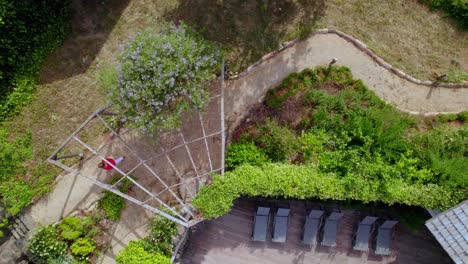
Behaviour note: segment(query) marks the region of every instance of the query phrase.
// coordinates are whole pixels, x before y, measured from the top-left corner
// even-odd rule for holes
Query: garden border
[[[325,28],[323,29],[319,29],[312,33],[310,37],[316,34],[334,34],[342,38],[351,43],[358,49],[363,52],[368,56],[372,58],[378,65],[386,69],[399,77],[415,84],[420,85],[431,87],[458,88],[468,88],[468,82],[459,83],[455,83],[433,82],[428,80],[424,81],[419,80],[386,62],[386,61],[378,56],[361,41],[354,37],[338,30]],[[260,59],[256,62],[251,65],[245,70],[229,79],[238,79],[249,74],[256,67],[266,61],[274,57],[281,52],[289,48],[302,41],[304,41],[300,39],[296,39],[283,43],[285,44],[277,50],[276,50],[265,55]]]

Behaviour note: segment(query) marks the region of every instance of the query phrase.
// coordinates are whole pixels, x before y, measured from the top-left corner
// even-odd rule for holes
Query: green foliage
[[[284,102],[290,97],[295,95],[301,89],[309,87],[317,82],[317,77],[316,72],[306,68],[303,72],[299,73],[293,73],[283,80],[281,84],[277,87],[268,91],[265,100],[266,105],[271,108],[275,109],[281,107]]]
[[[121,215],[121,211],[125,208],[125,202],[124,198],[120,196],[109,191],[105,191],[103,198],[99,202],[98,206],[103,210],[107,218],[114,221],[118,221]],[[120,191],[125,193],[128,189],[133,183],[127,179],[123,179],[119,184],[118,188]],[[117,182],[118,178],[114,178],[111,182],[112,185]]]
[[[34,254],[37,259],[39,263],[48,263],[50,258],[53,258],[61,256],[64,254],[67,247],[66,243],[59,240],[59,236],[57,230],[52,226],[44,226],[35,233],[31,240],[30,239],[28,248],[30,252]]]
[[[284,126],[280,126],[277,122],[273,120],[267,119],[265,123],[261,128],[260,135],[256,140],[257,145],[264,150],[269,160],[276,161],[284,161],[291,157],[295,152],[298,148],[298,142],[295,133],[289,128]]]
[[[402,179],[392,179],[390,174],[388,180],[370,179],[363,177],[355,177],[351,176],[341,177],[333,173],[323,173],[313,166],[301,166],[277,163],[267,163],[261,166],[242,165],[233,171],[227,172],[224,177],[216,176],[212,185],[203,187],[192,203],[207,219],[221,216],[229,211],[235,199],[242,196],[257,197],[266,197],[290,199],[306,199],[317,198],[323,200],[357,200],[365,202],[381,201],[389,205],[397,203],[422,206],[428,208],[448,208],[456,204],[463,199],[463,192],[452,190],[446,187],[433,184],[408,183]]]
[[[468,28],[468,2],[464,0],[420,0],[427,4],[432,8],[436,9],[440,9],[446,12],[456,20],[460,25],[466,29]]]
[[[285,161],[287,157],[292,162],[301,165],[260,163],[233,165],[234,169],[228,172],[224,178],[215,177],[212,185],[203,188],[192,204],[208,218],[220,216],[229,210],[235,199],[241,196],[256,196],[291,199],[307,199],[311,198],[369,202],[382,202],[388,204],[402,204],[444,209],[454,205],[465,198],[467,165],[468,132],[466,127],[437,129],[418,135],[414,119],[386,104],[373,93],[367,89],[361,81],[354,80],[349,69],[342,67],[333,67],[329,70],[322,67],[312,70],[317,76],[316,84],[308,85],[298,82],[294,84],[305,89],[304,96],[294,98],[296,104],[305,105],[303,117],[301,136],[296,138],[294,132],[287,125],[279,125],[283,120],[259,123],[243,128],[234,138],[238,143],[232,144],[254,144],[264,150],[270,161]],[[273,115],[278,119],[284,115],[282,108],[277,108],[278,115]],[[305,79],[299,74],[292,74],[295,80]],[[463,114],[450,116],[451,119],[459,119]],[[407,132],[411,128],[412,134]]]
[[[72,256],[68,255],[61,255],[59,256],[53,257],[48,259],[49,263],[47,264],[73,264],[78,263]]]
[[[58,228],[61,232],[60,235],[64,240],[73,241],[82,236],[84,232],[84,227],[85,227],[82,220],[76,217],[71,216],[66,218],[65,218],[59,226],[58,224]]]
[[[462,122],[467,122],[468,120],[468,111],[466,111],[458,113],[457,117],[457,121],[458,120]]]
[[[468,162],[468,157],[466,154],[468,151],[468,127],[464,126],[458,130],[453,130],[448,127],[443,126],[432,130],[413,138],[416,147],[415,149],[419,158],[427,163],[434,172],[440,183],[457,188],[468,188],[467,174],[468,170],[467,166]]]
[[[149,226],[150,235],[146,238],[143,241],[146,250],[152,253],[161,253],[167,256],[171,256],[173,244],[172,240],[173,236],[177,233],[177,228],[176,223],[166,218],[159,215],[156,215],[152,220]],[[165,211],[169,214],[168,210]]]
[[[137,263],[142,264],[170,264],[170,258],[166,256],[159,252],[153,253],[146,251],[144,246],[141,241],[131,241],[123,250],[122,249],[116,257],[116,262],[119,264],[133,264]]]
[[[466,72],[462,69],[464,68],[452,68],[448,70],[447,75],[448,75],[446,80],[444,81],[449,82],[453,82],[458,83],[468,81],[468,72]]]
[[[443,114],[438,116],[437,115],[437,120],[440,122],[444,123],[453,121],[457,120],[458,117],[457,114]]]
[[[70,248],[72,253],[76,256],[81,260],[87,260],[87,257],[96,250],[96,246],[94,241],[91,239],[86,237],[84,238],[80,238],[75,241],[71,246]]]
[[[40,66],[50,52],[51,52],[62,43],[70,29],[70,25],[69,21],[70,15],[69,1],[56,1],[52,0],[36,1],[24,1],[2,0],[0,2],[0,106],[0,122],[12,114],[16,114],[21,107],[28,103],[32,95]]]
[[[306,132],[303,131],[301,136],[298,139],[301,145],[301,152],[303,156],[306,161],[316,161],[317,157],[324,151],[330,140],[330,135],[327,134],[325,130],[321,129],[312,129]]]
[[[142,32],[124,46],[119,58],[118,76],[118,85],[112,85],[108,88],[111,101],[120,108],[123,116],[136,126],[144,128],[150,131],[156,131],[161,129],[177,127],[180,123],[181,115],[187,110],[194,108],[201,108],[207,103],[209,95],[207,89],[208,82],[214,78],[220,58],[219,52],[209,43],[200,38],[183,23],[179,28],[172,25],[165,27],[161,33],[157,34],[150,30]]]
[[[252,143],[234,143],[229,146],[228,153],[226,160],[226,165],[228,169],[233,169],[238,166],[242,164],[247,163],[255,165],[259,165],[267,161],[267,157],[264,150],[258,147]]]

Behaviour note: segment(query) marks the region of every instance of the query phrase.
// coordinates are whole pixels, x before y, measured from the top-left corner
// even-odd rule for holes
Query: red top
[[[107,171],[109,171],[113,169],[113,167],[104,161],[101,162],[104,164],[104,165],[103,169]],[[106,158],[106,160],[110,163],[115,166],[116,164],[115,160],[111,158]]]

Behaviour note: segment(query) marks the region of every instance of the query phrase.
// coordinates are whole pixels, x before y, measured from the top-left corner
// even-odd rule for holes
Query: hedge
[[[436,9],[440,9],[446,12],[458,22],[464,29],[468,29],[468,2],[465,0],[420,0],[424,3],[428,4],[431,8]]]
[[[31,98],[32,90],[35,85],[39,69],[42,63],[51,52],[62,43],[70,30],[70,0],[24,0],[20,1],[10,0],[0,0],[0,106],[0,121],[13,114],[19,111],[17,108],[26,104]]]
[[[319,173],[313,166],[307,165],[302,166],[279,163],[267,163],[261,166],[243,165],[230,172],[226,172],[225,177],[215,176],[211,185],[203,187],[193,203],[197,210],[207,219],[218,217],[228,212],[233,205],[233,201],[241,196],[254,197],[264,197],[290,199],[307,199],[316,198],[324,200],[330,199],[337,200],[358,200],[365,203],[380,201],[390,205],[397,203],[436,209],[446,209],[456,204],[463,199],[464,195],[462,191],[451,190],[447,187],[434,184],[420,184],[408,183],[401,179],[381,180],[368,180],[357,177],[339,177],[332,173]]]

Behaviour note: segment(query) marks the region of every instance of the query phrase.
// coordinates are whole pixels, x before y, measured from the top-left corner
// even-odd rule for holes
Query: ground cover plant
[[[417,119],[399,111],[382,101],[359,80],[353,80],[351,72],[346,67],[334,67],[330,69],[320,67],[314,70],[307,69],[297,74],[292,74],[277,87],[269,91],[264,104],[253,110],[246,121],[234,132],[233,142],[228,151],[229,170],[224,178],[215,177],[212,185],[202,189],[193,203],[207,218],[216,217],[226,213],[232,205],[233,200],[241,196],[259,197],[272,197],[289,199],[356,200],[364,202],[382,202],[386,204],[402,204],[429,208],[446,209],[466,198],[468,162],[467,148],[468,144],[468,126],[462,122],[452,126],[434,121],[434,129],[420,130]],[[240,153],[239,148],[247,150]]]
[[[92,215],[81,218],[71,216],[62,220],[62,222],[56,225],[49,225],[41,227],[28,242],[28,249],[32,254],[32,260],[36,263],[89,263],[93,254],[99,246],[96,240],[101,231],[98,223],[100,219],[97,215]]]
[[[148,264],[153,263],[169,264],[172,252],[173,244],[173,237],[177,232],[176,223],[166,218],[159,215],[156,215],[152,220],[148,226],[149,234],[146,238],[136,241],[132,241],[123,249],[119,253],[116,257],[116,262],[119,264],[148,263]],[[168,214],[169,211],[165,210]]]

